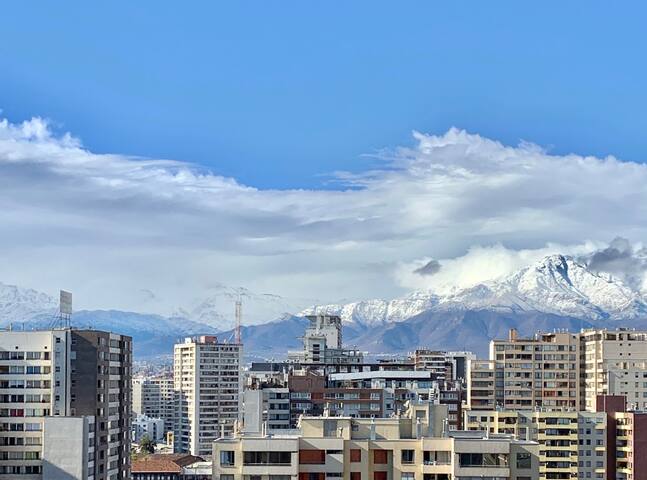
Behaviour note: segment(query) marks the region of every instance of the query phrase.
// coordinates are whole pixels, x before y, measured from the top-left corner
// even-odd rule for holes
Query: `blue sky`
[[[384,2],[376,1],[342,2],[106,2],[11,2],[4,5],[0,35],[0,106],[8,119],[19,122],[37,115],[51,119],[55,129],[72,132],[92,151],[184,160],[203,165],[217,173],[260,188],[320,188],[326,174],[336,170],[364,171],[376,162],[368,155],[381,149],[413,144],[412,130],[440,134],[453,125],[513,145],[522,139],[535,142],[558,154],[573,152],[641,161],[645,158],[647,102],[644,24],[647,12],[644,2]]]
[[[63,287],[74,292],[79,306],[169,313],[207,296],[222,284],[322,303],[343,299],[390,298],[415,290],[466,287],[504,276],[553,252],[588,256],[621,236],[639,266],[624,276],[647,296],[647,168],[645,151],[647,124],[645,2],[373,2],[267,2],[10,2],[2,6],[0,34],[0,282],[23,285],[52,293]],[[435,274],[420,273],[428,263],[441,265]]]

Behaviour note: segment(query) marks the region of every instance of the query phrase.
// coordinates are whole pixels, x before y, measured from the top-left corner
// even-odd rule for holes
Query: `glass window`
[[[235,463],[235,452],[233,451],[221,451],[220,454],[220,465],[223,466],[233,466]]]
[[[516,460],[518,469],[530,469],[531,467],[531,454],[529,453],[517,453]]]
[[[401,460],[403,464],[410,464],[414,463],[414,459],[415,455],[414,454],[414,450],[407,449],[401,451]]]

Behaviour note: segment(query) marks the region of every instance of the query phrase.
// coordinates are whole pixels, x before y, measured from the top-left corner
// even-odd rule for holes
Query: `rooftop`
[[[137,460],[132,463],[132,473],[182,473],[182,468],[199,462],[204,462],[204,458],[186,454],[152,454]]]

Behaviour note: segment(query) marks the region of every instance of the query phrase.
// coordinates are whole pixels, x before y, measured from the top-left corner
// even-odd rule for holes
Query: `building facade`
[[[497,411],[466,411],[464,424],[468,430],[483,431],[489,434],[503,434],[512,435],[516,438],[536,441],[539,445],[539,474],[541,479],[574,479],[578,478],[607,479],[606,473],[607,467],[605,453],[607,446],[613,448],[616,444],[608,445],[606,436],[607,422],[606,416],[603,412],[561,411],[495,410]]]
[[[214,480],[241,480],[255,478],[262,480],[285,478],[304,480],[346,479],[351,480],[391,480],[512,479],[539,479],[538,443],[516,440],[508,435],[494,435],[486,437],[482,432],[446,432],[446,406],[426,406],[410,409],[405,418],[361,419],[343,417],[303,417],[298,431],[281,435],[247,435],[236,432],[232,437],[218,439],[214,444],[213,460]]]
[[[44,478],[43,451],[48,451],[53,460],[57,458],[55,446],[46,446],[45,442],[56,438],[51,428],[46,436],[45,423],[49,417],[78,417],[86,420],[75,422],[60,423],[61,427],[82,428],[88,423],[88,435],[91,440],[90,450],[83,449],[75,453],[87,454],[88,477],[94,480],[130,479],[131,380],[132,344],[130,337],[100,331],[68,329],[16,332],[0,332],[0,477],[5,478],[36,479]]]
[[[176,403],[176,414],[174,428],[174,448],[177,453],[188,453],[201,456],[210,456],[212,449],[211,444],[216,439],[233,431],[234,425],[242,416],[242,396],[241,392],[242,382],[241,368],[242,360],[242,345],[233,343],[219,343],[215,336],[202,336],[195,338],[188,338],[182,343],[176,344],[174,348],[174,387]]]
[[[144,377],[134,378],[132,391],[133,397],[133,413],[148,416],[146,417],[161,419],[164,421],[164,431],[172,431],[174,422],[175,410],[175,404],[173,382],[173,376],[156,376],[154,377]]]
[[[302,350],[288,353],[289,360],[294,363],[311,364],[342,365],[363,363],[363,353],[355,349],[344,348],[342,342],[342,320],[338,315],[317,314],[305,316],[310,321],[302,338],[303,346]]]
[[[580,408],[592,411],[596,410],[596,397],[600,395],[621,395],[625,396],[629,405],[635,410],[647,410],[647,332],[639,332],[631,330],[585,330],[580,334],[581,352],[581,363],[583,382],[582,386],[583,394]]]

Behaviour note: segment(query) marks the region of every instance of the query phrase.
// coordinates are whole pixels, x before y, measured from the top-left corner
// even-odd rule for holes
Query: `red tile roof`
[[[198,462],[205,461],[201,457],[185,454],[152,454],[134,461],[132,465],[132,473],[182,473],[182,467]]]

